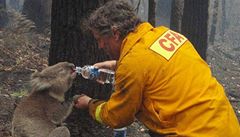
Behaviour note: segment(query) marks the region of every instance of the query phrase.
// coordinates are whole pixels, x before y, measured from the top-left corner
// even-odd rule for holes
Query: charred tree
[[[183,34],[192,42],[195,47],[195,48],[203,59],[206,60],[206,53],[208,42],[208,18],[208,12],[209,0],[185,0],[184,3],[184,9],[182,23],[182,34]]]
[[[219,2],[218,0],[214,0],[213,7],[213,11],[212,20],[210,28],[209,41],[209,43],[213,45],[214,43],[216,33],[217,29],[218,16],[219,12]]]
[[[2,28],[7,24],[8,20],[6,9],[6,0],[0,0],[0,30]]]
[[[52,0],[52,11],[51,34],[51,44],[49,52],[49,65],[52,65],[58,62],[64,61],[68,61],[73,63],[77,66],[82,66],[88,64],[93,64],[97,62],[107,60],[108,58],[106,54],[102,51],[98,49],[96,41],[93,37],[89,32],[85,30],[84,22],[89,14],[100,5],[106,2],[106,0],[85,0],[87,1],[80,0],[76,1],[62,0]],[[70,117],[67,120],[67,124],[70,129],[71,135],[73,137],[94,137],[92,136],[102,137],[111,136],[111,130],[97,123],[90,117],[87,110],[74,110]],[[91,97],[101,99],[106,99],[110,97],[111,91],[111,85],[101,85],[94,81],[86,80],[79,76],[76,80],[72,87],[72,89],[68,92],[67,99],[71,99],[73,95],[83,93]]]
[[[222,0],[222,5],[221,3],[222,7],[222,26],[221,24],[222,28],[221,35],[223,37],[225,37],[226,26],[228,26],[227,23],[226,15],[227,17],[226,12],[226,0]]]
[[[7,9],[6,8],[6,0],[0,0],[0,4],[1,8]]]
[[[149,0],[149,6],[148,11],[149,9],[148,16],[148,21],[151,25],[155,26],[156,18],[156,4],[155,0]]]
[[[9,5],[10,5],[12,9],[19,10],[20,8],[20,1],[18,0],[9,0]]]
[[[23,6],[23,8],[22,13],[27,16],[26,17],[34,22],[40,32],[42,32],[46,30],[46,29],[50,29],[51,13],[51,6],[52,0],[25,0]]]
[[[179,32],[181,32],[182,19],[184,6],[184,0],[174,0],[172,1],[171,12],[170,27],[173,30]]]

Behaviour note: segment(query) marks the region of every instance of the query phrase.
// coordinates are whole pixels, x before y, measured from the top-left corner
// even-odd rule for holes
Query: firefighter
[[[142,22],[135,14],[133,8],[123,1],[114,0],[107,3],[92,13],[88,21],[88,27],[94,36],[98,43],[99,48],[103,49],[110,56],[112,60],[98,63],[94,65],[99,68],[107,68],[116,71],[115,76],[114,91],[109,100],[105,101],[96,99],[83,95],[77,99],[75,107],[82,109],[88,107],[90,115],[97,121],[113,128],[120,128],[131,124],[136,118],[144,124],[150,131],[152,137],[166,136],[199,137],[240,137],[240,130],[238,120],[231,105],[226,96],[223,88],[216,79],[212,75],[207,63],[201,58],[190,41],[184,36],[163,26],[155,28],[146,22]]]

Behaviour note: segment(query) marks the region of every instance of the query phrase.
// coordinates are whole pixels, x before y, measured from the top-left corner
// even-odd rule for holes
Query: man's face
[[[94,36],[98,43],[98,46],[99,48],[104,50],[106,54],[107,53],[111,58],[111,59],[118,60],[120,55],[121,42],[122,42],[119,38],[119,37],[118,33],[116,33],[112,35],[103,35],[101,36],[98,32],[94,31],[92,31]]]

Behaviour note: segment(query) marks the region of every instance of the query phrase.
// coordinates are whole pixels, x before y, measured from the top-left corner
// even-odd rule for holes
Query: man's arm
[[[142,67],[134,65],[134,67],[128,64],[122,64],[118,68],[118,70],[116,74],[116,79],[114,87],[115,89],[112,94],[109,100],[105,102],[103,101],[91,99],[90,97],[84,96],[80,97],[75,105],[76,107],[81,108],[89,108],[89,112],[92,117],[99,122],[109,126],[113,128],[118,128],[129,125],[130,124],[134,121],[135,117],[135,115],[139,110],[142,103],[144,84],[144,74],[141,69]],[[135,67],[140,69],[131,69]]]

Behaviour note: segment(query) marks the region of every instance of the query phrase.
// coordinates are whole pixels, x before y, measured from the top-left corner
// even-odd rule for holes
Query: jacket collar
[[[130,50],[135,44],[142,36],[153,28],[153,27],[150,23],[144,22],[146,23],[142,23],[139,25],[137,27],[134,31],[129,33],[123,41],[121,47],[119,62],[123,59],[123,58]]]

